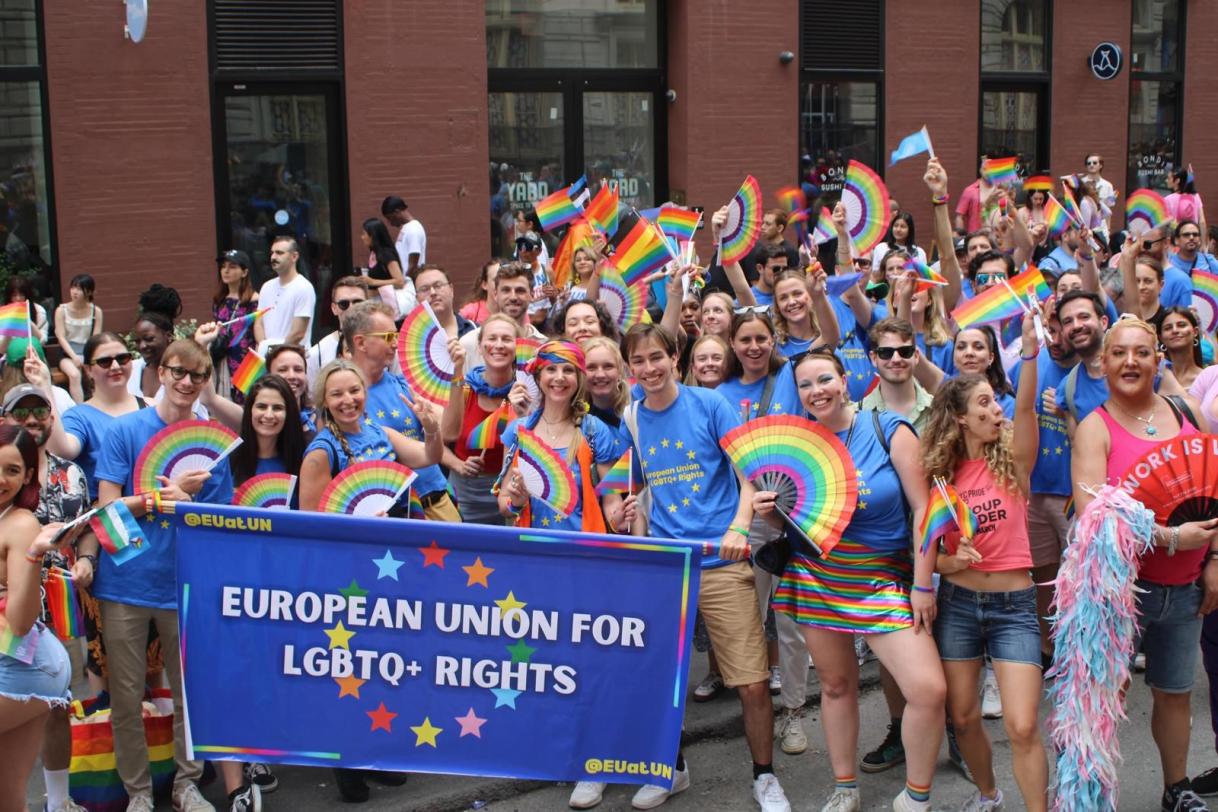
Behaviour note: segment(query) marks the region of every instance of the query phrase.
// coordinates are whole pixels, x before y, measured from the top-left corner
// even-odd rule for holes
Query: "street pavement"
[[[392,788],[373,784],[371,801],[360,806],[341,803],[330,770],[284,766],[275,768],[281,787],[263,800],[266,812],[317,812],[340,809],[363,812],[459,812],[476,809],[488,812],[552,812],[565,809],[572,785],[437,775],[412,775],[405,786]],[[726,693],[710,703],[687,703],[686,726],[686,756],[691,770],[692,788],[670,799],[662,808],[674,812],[746,812],[757,809],[751,794],[751,762],[743,736],[737,699]],[[1162,785],[1157,754],[1149,731],[1150,697],[1138,674],[1128,707],[1129,721],[1121,726],[1122,765],[1120,810],[1158,811]],[[775,768],[795,812],[819,812],[834,783],[817,712],[819,689],[813,669],[809,677],[809,707],[805,723],[810,748],[803,755],[787,756],[775,744]],[[1190,750],[1190,776],[1218,764],[1210,727],[1204,672],[1199,669],[1193,699],[1194,724]],[[874,662],[863,668],[864,693],[860,700],[860,755],[881,741],[888,721],[884,700],[877,688]],[[864,810],[891,810],[891,799],[905,786],[902,768],[875,775],[859,774]],[[974,788],[948,763],[944,745],[932,797],[934,809],[958,809]],[[989,721],[985,724],[993,742],[998,783],[1006,795],[1008,811],[1024,808],[1011,772],[1010,749],[1001,721]],[[599,811],[622,812],[629,810],[634,787],[609,787]],[[40,768],[31,781],[28,794],[29,811],[42,810],[43,791]],[[228,810],[218,781],[203,789],[205,795],[222,812]],[[706,671],[704,655],[695,657],[690,680],[695,683]],[[157,810],[171,809],[168,803],[160,803]],[[1042,720],[1048,712],[1047,703],[1042,708]]]

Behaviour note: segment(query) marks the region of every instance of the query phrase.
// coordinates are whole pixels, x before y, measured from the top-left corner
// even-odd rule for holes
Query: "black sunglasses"
[[[342,299],[334,301],[334,303],[341,311],[345,311],[352,305],[361,303],[367,300],[364,299]]]
[[[1142,249],[1145,251],[1151,251],[1155,244],[1166,239],[1165,237],[1161,237],[1151,240],[1144,240],[1142,243]]]
[[[894,353],[898,355],[903,359],[908,359],[912,358],[916,350],[915,345],[904,345],[896,347],[882,347],[876,348],[875,353],[879,359],[887,361],[892,359]]]
[[[97,366],[103,369],[110,369],[116,361],[119,366],[127,366],[133,359],[133,354],[129,353],[122,353],[111,356],[105,356],[96,358],[89,362],[92,365]]]

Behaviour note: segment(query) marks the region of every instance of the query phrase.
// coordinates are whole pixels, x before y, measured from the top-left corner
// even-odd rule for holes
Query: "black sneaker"
[[[368,801],[370,796],[370,790],[362,775],[361,771],[343,768],[335,768],[334,772],[339,793],[343,801],[350,803],[362,803]]]
[[[948,745],[948,750],[949,760],[962,774],[970,783],[976,783],[974,778],[957,745],[954,729],[949,722],[945,728]]]
[[[899,719],[891,722],[888,727],[887,735],[877,748],[865,754],[860,764],[860,769],[867,773],[878,773],[889,769],[905,762],[906,758],[901,738],[901,723]]]
[[[1208,812],[1209,808],[1190,786],[1188,780],[1186,779],[1170,787],[1166,788],[1162,796],[1161,805],[1162,812]]]
[[[228,797],[230,812],[261,812],[262,806],[260,788],[255,784],[247,784],[232,792]]]
[[[1201,797],[1211,797],[1218,796],[1218,768],[1213,768],[1202,773],[1195,778],[1191,780],[1191,785],[1194,792]]]
[[[408,777],[407,773],[387,771],[368,770],[362,772],[366,778],[384,786],[394,787],[401,786],[407,783]]]
[[[280,786],[278,780],[266,763],[244,763],[243,768],[243,776],[246,782],[257,786],[262,795],[272,793]]]

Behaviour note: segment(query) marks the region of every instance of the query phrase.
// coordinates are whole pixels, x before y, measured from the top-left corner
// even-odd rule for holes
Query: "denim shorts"
[[[53,633],[38,622],[35,627],[40,635],[32,664],[27,664],[8,656],[0,655],[0,696],[22,702],[36,699],[54,706],[66,706],[70,699],[70,686],[72,671],[69,655]]]
[[[1037,616],[1035,587],[1009,592],[975,592],[942,580],[938,592],[938,611],[934,626],[934,634],[941,658],[945,661],[964,661],[979,660],[986,652],[994,661],[1041,665],[1041,650],[1040,631]]]
[[[1199,654],[1202,620],[1197,615],[1202,599],[1202,590],[1195,584],[1166,586],[1140,580],[1135,583],[1140,592],[1134,593],[1138,604],[1138,627],[1134,643],[1134,651],[1143,643],[1146,656],[1145,683],[1151,687],[1167,693],[1188,693],[1192,687]]]

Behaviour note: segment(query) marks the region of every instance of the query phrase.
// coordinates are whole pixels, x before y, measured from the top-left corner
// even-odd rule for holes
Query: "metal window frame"
[[[1037,133],[1036,142],[1040,166],[1028,168],[1032,174],[1048,171],[1052,164],[1051,141],[1053,18],[1053,0],[1040,0],[1044,3],[1045,29],[1045,69],[1041,71],[1013,72],[986,71],[979,66],[979,90],[977,100],[977,156],[982,155],[984,138],[984,97],[987,92],[1033,92],[1037,94]],[[982,30],[981,6],[979,3],[977,21],[980,45]]]
[[[1130,64],[1129,79],[1127,85],[1127,101],[1131,115],[1127,121],[1125,175],[1124,181],[1129,187],[1131,178],[1129,162],[1132,132],[1133,90],[1134,82],[1154,82],[1175,84],[1176,96],[1174,112],[1177,132],[1176,137],[1176,150],[1173,156],[1173,165],[1179,168],[1184,154],[1184,105],[1186,81],[1187,37],[1187,21],[1188,3],[1181,0],[1174,0],[1177,5],[1177,68],[1173,71],[1152,71],[1134,70],[1132,66],[1132,52],[1129,57]],[[1131,49],[1132,47],[1132,16],[1131,18]]]

